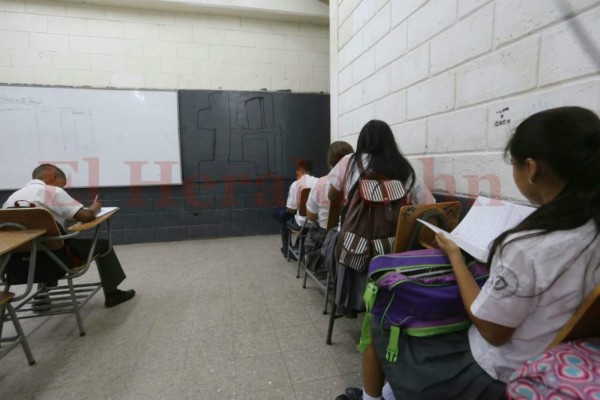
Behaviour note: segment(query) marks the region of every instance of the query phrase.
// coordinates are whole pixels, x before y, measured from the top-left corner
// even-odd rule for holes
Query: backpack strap
[[[378,286],[373,282],[368,282],[365,292],[363,296],[365,302],[366,310],[366,314],[363,321],[359,343],[357,347],[360,353],[364,353],[367,347],[372,341],[370,333],[370,319],[372,307],[373,307],[378,290]]]
[[[386,353],[386,360],[390,362],[395,363],[397,360],[399,352],[399,344],[400,328],[397,326],[391,326],[390,331],[390,336],[388,345]]]
[[[354,156],[353,161],[355,162],[360,173],[359,177],[348,193],[348,197],[345,203],[341,213],[340,220],[340,226],[343,226],[344,221],[352,198],[359,186],[360,181],[364,176],[366,171],[365,170],[362,161],[362,154],[358,157]]]
[[[32,208],[36,207],[36,204],[26,200],[16,200],[13,207],[9,207],[12,208]]]

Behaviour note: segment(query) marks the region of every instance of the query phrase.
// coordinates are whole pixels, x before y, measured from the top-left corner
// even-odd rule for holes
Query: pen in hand
[[[100,212],[101,210],[101,203],[98,202],[99,195],[96,195],[92,204],[90,207],[90,208],[94,210],[96,214]]]

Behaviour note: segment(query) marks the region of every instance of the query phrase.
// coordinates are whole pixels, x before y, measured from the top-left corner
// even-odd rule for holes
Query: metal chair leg
[[[296,279],[300,278],[300,270],[303,257],[303,246],[304,242],[303,238],[299,238],[297,241],[298,247],[298,259],[297,274]]]
[[[326,344],[331,345],[332,343],[331,339],[332,339],[333,328],[336,317],[336,311],[337,307],[335,301],[335,297],[333,300],[330,317],[329,320],[328,330],[326,340]]]
[[[324,307],[323,314],[326,315],[327,313],[329,298],[330,289],[331,283],[331,275],[328,271],[327,273],[326,283],[325,296]]]
[[[331,279],[328,272],[328,286],[331,280],[332,288],[332,303],[331,312],[329,320],[328,330],[326,340],[326,344],[331,345],[332,343],[331,339],[332,339],[333,328],[336,317],[337,319],[336,313],[337,309],[336,298],[336,278]],[[326,295],[326,300],[328,298]]]
[[[288,227],[288,237],[286,253],[287,253],[287,260],[289,263],[290,259],[290,251],[292,240],[291,238],[292,232]]]
[[[35,360],[30,349],[27,339],[22,328],[12,305],[8,303],[4,307],[10,316],[15,328],[17,335],[18,340],[21,344],[26,355],[29,365],[35,365]]]
[[[307,270],[308,266],[307,268],[306,258],[304,264],[304,273],[303,286],[301,286],[305,289],[306,288],[306,284],[308,275]]]
[[[5,320],[6,322],[6,314],[8,311],[3,308],[2,309],[0,312],[0,338],[2,338],[2,336]]]
[[[72,281],[69,277],[68,282],[69,290],[72,302],[73,303],[74,313],[75,314],[79,330],[80,336],[85,336],[85,332],[82,319],[80,312],[80,307],[78,303],[76,295]]]

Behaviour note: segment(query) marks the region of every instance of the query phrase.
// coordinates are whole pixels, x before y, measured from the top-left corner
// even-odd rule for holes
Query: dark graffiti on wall
[[[179,95],[181,144],[184,181],[230,181],[293,178],[293,164],[300,158],[310,158],[320,172],[325,172],[325,155],[329,140],[329,96],[285,93],[218,91],[180,91]]]

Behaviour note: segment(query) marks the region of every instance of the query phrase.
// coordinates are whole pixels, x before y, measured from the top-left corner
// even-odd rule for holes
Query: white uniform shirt
[[[73,216],[84,206],[74,199],[63,189],[58,187],[47,185],[42,181],[37,179],[33,179],[27,183],[25,187],[13,193],[3,205],[3,208],[15,207],[15,202],[22,201],[33,203],[38,207],[42,207],[48,210],[52,213],[59,224],[65,227],[65,221],[73,219]]]
[[[346,177],[346,172],[348,168],[350,157],[354,154],[348,154],[342,158],[330,172],[328,176],[330,184],[338,191],[343,191],[345,201],[354,184],[358,181],[360,174],[355,164],[352,165],[352,172],[348,180]],[[411,190],[408,194],[408,202],[411,204],[427,204],[436,203],[435,199],[428,188],[423,183],[419,177],[415,174],[415,182]],[[370,157],[368,154],[362,154],[362,165],[367,169]],[[405,186],[410,187],[411,182],[406,182]]]
[[[318,215],[318,222],[320,227],[325,229],[327,225],[330,203],[328,198],[329,182],[328,175],[317,179],[315,186],[311,189],[307,203],[307,210],[312,213]]]
[[[595,234],[595,224],[591,221],[577,229],[555,232],[541,236],[522,239],[508,244],[492,261],[491,275],[470,309],[476,317],[508,327],[517,327],[508,343],[495,347],[485,340],[474,326],[470,327],[469,336],[471,350],[476,361],[493,378],[507,382],[512,372],[531,357],[542,353],[573,314],[583,300],[600,281],[600,236],[590,243]]]
[[[315,184],[317,180],[316,177],[306,174],[291,184],[286,204],[287,209],[295,209],[296,211],[295,219],[298,225],[301,227],[307,217],[299,216],[299,206],[301,193],[303,189],[307,188],[311,189]]]

